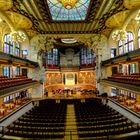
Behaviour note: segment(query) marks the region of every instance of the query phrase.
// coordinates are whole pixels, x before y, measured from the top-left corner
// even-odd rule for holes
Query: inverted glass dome
[[[86,18],[87,13],[90,3],[91,0],[47,0],[48,6],[49,7],[52,19],[53,20],[64,21],[71,20],[69,21],[74,20],[74,21],[77,20],[85,20]]]

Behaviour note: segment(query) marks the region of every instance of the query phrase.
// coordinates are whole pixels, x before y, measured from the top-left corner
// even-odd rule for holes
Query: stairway
[[[66,121],[65,136],[65,140],[78,140],[78,134],[77,136],[78,132],[77,134],[77,128],[75,115],[74,104],[68,104],[67,107],[67,112]]]

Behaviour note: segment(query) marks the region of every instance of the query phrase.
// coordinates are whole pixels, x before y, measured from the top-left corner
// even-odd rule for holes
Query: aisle
[[[74,105],[72,104],[68,104],[67,106],[67,110],[66,123],[65,136],[65,140],[78,140],[77,129],[76,121],[75,114]]]

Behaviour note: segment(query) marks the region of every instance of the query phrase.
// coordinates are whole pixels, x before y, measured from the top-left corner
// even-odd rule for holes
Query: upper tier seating
[[[123,83],[130,84],[138,86],[140,85],[140,73],[134,73],[129,75],[116,74],[118,75],[113,75],[110,77],[108,77],[108,80],[112,81],[117,82]]]
[[[32,80],[31,78],[28,78],[24,76],[17,77],[13,78],[9,78],[1,76],[0,77],[0,90],[11,87],[25,84],[34,82],[36,80]]]

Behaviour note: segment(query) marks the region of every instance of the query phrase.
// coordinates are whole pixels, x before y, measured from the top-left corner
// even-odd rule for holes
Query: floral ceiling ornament
[[[112,39],[116,41],[123,40],[121,41],[125,41],[127,38],[127,33],[124,29],[120,29],[115,31],[112,33]]]

